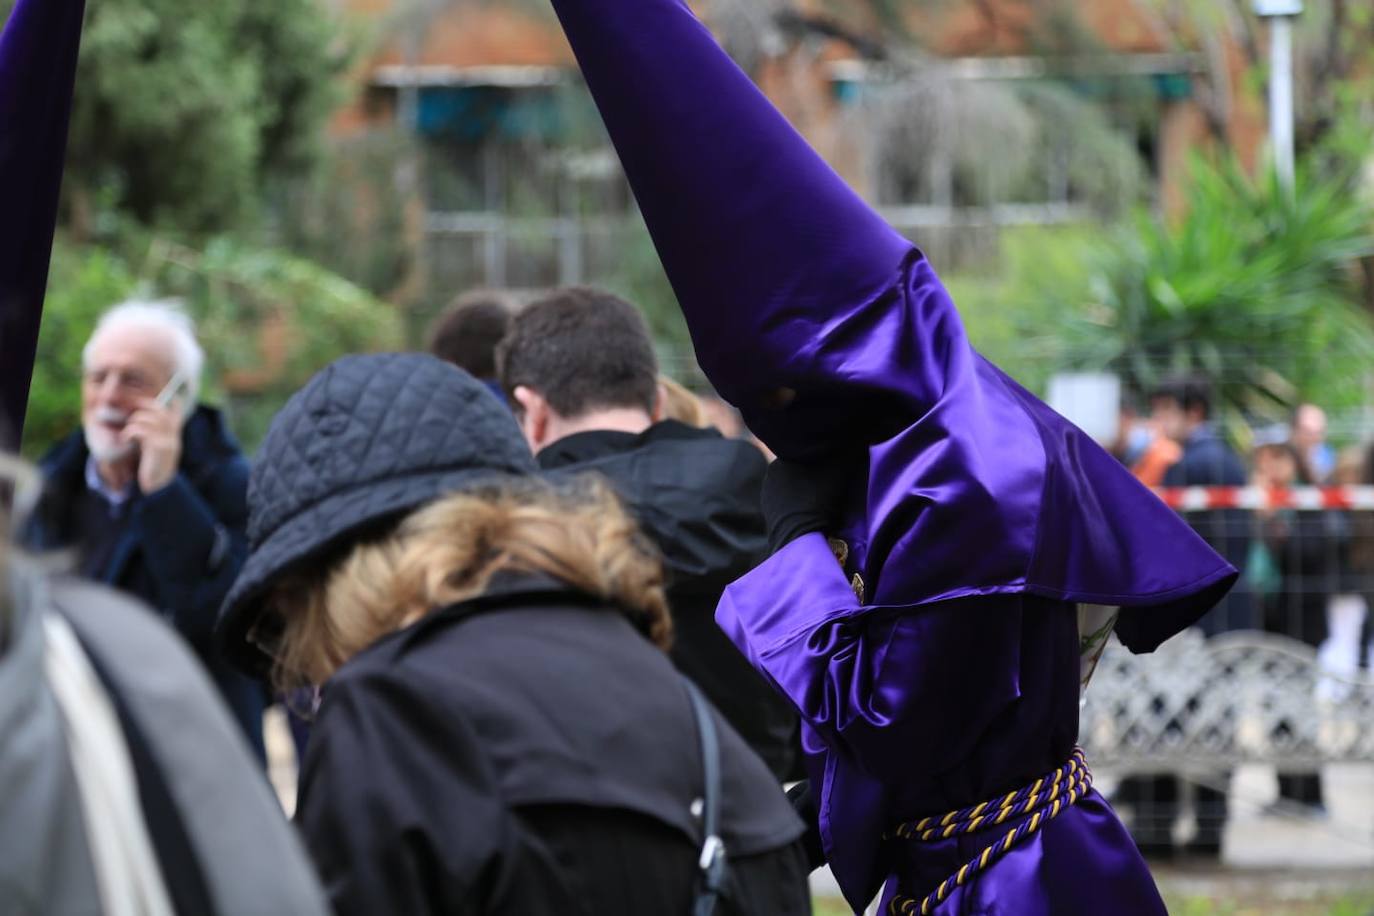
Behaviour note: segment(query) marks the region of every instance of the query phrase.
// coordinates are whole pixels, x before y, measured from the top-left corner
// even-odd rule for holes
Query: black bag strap
[[[694,683],[684,677],[683,681],[690,698],[702,753],[703,780],[702,817],[704,840],[698,863],[700,873],[697,892],[691,911],[692,916],[712,916],[725,885],[728,869],[725,845],[720,835],[719,814],[721,787],[721,767],[719,741],[710,705]]]

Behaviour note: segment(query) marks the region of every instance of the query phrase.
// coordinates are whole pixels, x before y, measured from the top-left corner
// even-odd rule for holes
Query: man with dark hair
[[[490,383],[496,379],[495,350],[509,326],[514,307],[507,293],[490,290],[474,290],[459,296],[430,326],[427,349],[438,358],[455,365],[482,381]]]
[[[1165,476],[1164,486],[1244,486],[1248,480],[1244,464],[1212,423],[1213,405],[1212,386],[1207,379],[1197,376],[1187,376],[1167,380],[1153,391],[1150,397],[1152,412],[1164,433],[1183,447],[1183,455]]]
[[[660,417],[657,361],[648,329],[640,313],[628,303],[604,291],[576,288],[558,291],[518,313],[497,352],[501,381],[527,440],[543,469],[560,472],[596,471],[608,478],[663,554],[670,578],[668,591],[676,634],[672,658],[681,671],[693,679],[780,779],[790,774],[795,761],[797,719],[788,702],[776,695],[718,627],[712,615],[724,588],[766,556],[767,539],[759,501],[767,462],[751,444]]]
[[[530,306],[511,323],[508,337],[497,350],[502,384],[531,429],[526,433],[535,452],[569,433],[568,426],[602,428],[607,411],[627,412],[633,415],[624,422],[637,427],[645,416],[657,420],[657,361],[647,327],[635,307],[611,294],[588,288],[565,289]]]
[[[1214,424],[1212,386],[1207,379],[1195,375],[1168,380],[1153,391],[1150,398],[1152,414],[1162,432],[1182,447],[1182,457],[1164,474],[1163,485],[1167,487],[1219,486],[1242,487],[1249,483],[1245,465]],[[1239,570],[1243,568],[1249,550],[1251,518],[1243,509],[1190,513],[1189,522],[1208,543]],[[1230,630],[1255,628],[1252,603],[1242,581],[1199,623],[1209,635]]]

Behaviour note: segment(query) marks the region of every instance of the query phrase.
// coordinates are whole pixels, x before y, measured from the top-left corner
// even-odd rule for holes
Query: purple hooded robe
[[[742,411],[751,430],[784,459],[849,461],[853,485],[837,535],[850,546],[843,571],[820,533],[801,536],[726,590],[716,619],[753,663],[799,709],[824,848],[842,891],[857,912],[880,890],[921,899],[997,838],[987,832],[921,845],[881,839],[892,824],[970,805],[1023,786],[1066,761],[1077,739],[1080,679],[1077,604],[1120,606],[1117,634],[1132,651],[1148,652],[1204,614],[1231,586],[1237,573],[1098,445],[979,355],[968,342],[958,313],[925,256],[851,192],[732,62],[681,0],[553,0],[688,322],[699,362],[720,393]],[[937,912],[1028,915],[1164,913],[1164,908],[1143,860],[1105,800],[1093,792],[950,897]]]
[[[18,0],[0,32],[0,451],[18,451],[34,361],[57,208],[70,107],[85,0]]]

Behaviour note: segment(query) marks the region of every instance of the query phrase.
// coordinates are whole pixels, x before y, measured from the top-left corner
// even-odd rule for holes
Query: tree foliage
[[[1327,142],[1330,134],[1353,116],[1370,123],[1374,118],[1374,7],[1363,0],[1307,0],[1302,15],[1296,19],[1294,48],[1296,141],[1300,150],[1316,148]],[[1133,0],[1134,6],[1148,18],[1154,32],[1173,50],[1201,52],[1205,64],[1197,82],[1198,97],[1214,139],[1228,143],[1236,109],[1237,87],[1232,85],[1232,55],[1239,55],[1251,77],[1251,85],[1240,89],[1259,90],[1267,78],[1267,33],[1260,17],[1254,14],[1251,0]]]
[[[415,229],[406,220],[416,205],[414,189],[398,177],[409,173],[405,165],[412,146],[399,129],[370,131],[334,141],[315,170],[284,187],[276,227],[277,238],[293,251],[384,297],[395,298],[414,267]]]
[[[1357,263],[1374,252],[1374,216],[1368,202],[1354,191],[1353,175],[1326,176],[1309,162],[1301,164],[1295,194],[1286,193],[1272,174],[1253,180],[1231,159],[1218,164],[1194,163],[1189,212],[1173,225],[1144,212],[1115,232],[1086,241],[1076,255],[1089,267],[1082,282],[1039,288],[1041,326],[1024,329],[1032,343],[1054,366],[1114,370],[1135,390],[1146,390],[1167,374],[1198,371],[1212,378],[1230,409],[1250,418],[1278,419],[1295,401],[1308,398],[1338,409],[1364,403],[1374,360],[1374,325],[1359,301]]]
[[[88,228],[101,210],[117,207],[148,223],[195,231],[220,231],[241,225],[262,198],[262,189],[280,177],[298,172],[318,155],[323,124],[338,100],[346,49],[340,25],[318,0],[219,0],[204,4],[177,0],[90,0],[82,40],[65,185],[78,229]],[[0,17],[7,15],[13,0],[0,0]]]
[[[1057,331],[1067,308],[1079,306],[1085,299],[1093,267],[1086,255],[1100,243],[1101,227],[1070,224],[1048,227],[1014,227],[1002,232],[996,267],[942,272],[942,280],[957,306],[972,345],[1030,390],[1044,392],[1053,373],[1063,368],[1066,360]]]

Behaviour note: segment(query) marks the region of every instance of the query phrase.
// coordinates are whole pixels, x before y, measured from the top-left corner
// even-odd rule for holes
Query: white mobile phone
[[[179,397],[184,397],[189,391],[188,379],[181,370],[177,370],[156,398],[157,405],[165,408],[170,406]]]

